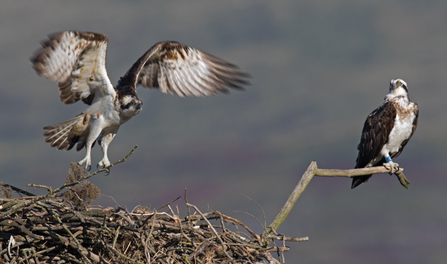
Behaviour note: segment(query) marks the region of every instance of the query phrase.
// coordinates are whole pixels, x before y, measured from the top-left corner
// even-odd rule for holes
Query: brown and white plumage
[[[236,66],[212,55],[203,52],[174,41],[168,42],[160,42],[156,44],[145,53],[129,70],[124,77],[120,80],[117,88],[127,86],[135,87],[139,84],[146,88],[159,88],[164,93],[175,94],[181,96],[203,96],[216,95],[217,91],[229,93],[225,86],[242,90],[242,86],[249,83],[242,79],[246,74],[237,70]]]
[[[377,165],[381,165],[390,166],[392,173],[398,168],[398,164],[391,160],[399,156],[414,133],[417,127],[419,111],[417,104],[410,101],[406,82],[401,79],[393,79],[390,83],[390,89],[383,104],[372,112],[367,118],[363,128],[360,142],[358,146],[359,151],[355,168],[360,168],[371,167]],[[355,188],[362,183],[368,181],[371,175],[353,177],[351,188]]]
[[[70,150],[77,142],[77,149],[78,151],[85,146],[85,133],[86,127],[88,123],[85,119],[88,117],[86,114],[81,114],[76,117],[65,122],[54,125],[44,127],[45,131],[44,136],[47,136],[46,142],[51,143],[51,147],[55,147],[59,150]]]
[[[107,73],[105,64],[108,39],[105,35],[98,33],[67,31],[50,35],[48,40],[42,43],[42,48],[35,53],[31,60],[33,67],[39,76],[43,76],[58,83],[60,95],[60,100],[66,104],[71,104],[81,100],[90,106],[82,113],[73,119],[54,125],[45,127],[46,142],[59,149],[69,150],[77,143],[77,151],[86,146],[87,150],[86,157],[79,162],[89,168],[91,163],[90,152],[97,139],[103,150],[104,156],[98,165],[105,166],[110,165],[107,155],[108,146],[115,136],[120,126],[141,111],[143,103],[138,99],[136,88],[139,84],[147,88],[159,88],[164,93],[175,94],[181,96],[205,96],[216,95],[218,91],[228,93],[228,88],[243,89],[244,85],[250,84],[245,79],[250,76],[239,71],[236,66],[212,55],[173,41],[158,42],[139,58],[120,80],[116,88],[111,83]]]
[[[32,59],[33,67],[39,76],[43,76],[58,83],[61,101],[68,105],[76,102],[81,99],[87,104],[91,104],[96,93],[100,97],[106,94],[115,94],[115,91],[107,75],[105,64],[108,39],[104,34],[94,33],[70,31],[50,35],[48,40],[42,43],[43,48],[37,51]],[[95,82],[99,82],[107,85],[89,85]]]

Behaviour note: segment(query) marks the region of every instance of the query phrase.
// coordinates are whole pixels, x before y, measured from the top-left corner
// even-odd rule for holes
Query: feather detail
[[[115,94],[114,89],[109,80],[105,67],[107,44],[108,40],[105,35],[97,33],[71,31],[67,31],[50,35],[48,40],[42,43],[42,48],[35,52],[34,56],[30,59],[36,72],[39,76],[43,76],[58,83],[60,95],[60,100],[66,104],[72,104],[82,99],[85,103],[90,105],[95,100],[94,94],[99,93],[101,96],[105,94]]]
[[[226,87],[237,89],[243,89],[243,86],[251,84],[245,79],[251,76],[238,70],[236,66],[222,59],[177,42],[172,41],[158,42],[146,52],[129,70],[124,77],[121,78],[116,90],[119,90],[123,87],[135,87],[139,84],[146,88],[158,88],[164,93],[174,94],[182,97],[187,96],[205,96],[216,95],[218,91],[225,93],[229,92]]]
[[[44,127],[45,132],[42,134],[47,137],[45,142],[50,143],[50,147],[55,147],[59,150],[65,149],[66,150],[70,150],[78,142],[83,143],[85,136],[88,132],[89,127],[88,116],[84,113],[74,118],[64,122]],[[82,149],[83,145],[79,148],[79,143],[77,151],[78,150]]]

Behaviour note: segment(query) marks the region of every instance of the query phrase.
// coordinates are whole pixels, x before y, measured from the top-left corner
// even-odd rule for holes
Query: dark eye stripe
[[[126,105],[121,105],[121,109],[123,110],[127,109],[132,105],[128,104]]]
[[[137,102],[133,101],[131,101],[131,102],[125,105],[121,105],[121,109],[124,110],[130,108],[132,106],[137,105]]]
[[[408,93],[408,89],[406,85],[404,83],[402,86]]]

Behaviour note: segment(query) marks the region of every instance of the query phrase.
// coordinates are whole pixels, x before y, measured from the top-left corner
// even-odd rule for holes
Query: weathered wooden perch
[[[384,167],[377,166],[377,167],[364,168],[358,169],[341,170],[335,169],[317,169],[315,176],[328,177],[350,177],[367,175],[371,174],[390,173],[390,171],[388,168]],[[409,190],[409,187],[410,182],[403,173],[404,168],[399,168],[399,170],[393,174],[397,176],[397,177],[402,186]]]
[[[290,195],[286,203],[272,222],[264,232],[261,236],[265,238],[274,233],[276,233],[276,231],[280,226],[286,218],[292,209],[297,200],[303,192],[311,180],[314,176],[329,177],[350,177],[384,173],[390,173],[389,169],[385,167],[376,167],[356,169],[343,170],[333,169],[319,169],[316,162],[313,160]],[[404,168],[400,168],[397,172],[393,173],[398,177],[400,184],[407,189],[409,189],[408,185],[410,182],[403,173]]]

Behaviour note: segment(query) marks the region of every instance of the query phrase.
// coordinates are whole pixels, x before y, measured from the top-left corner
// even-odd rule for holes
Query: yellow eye
[[[133,106],[135,104],[134,101],[131,101],[130,105]]]
[[[396,84],[397,86],[401,86],[402,84],[399,80]]]

